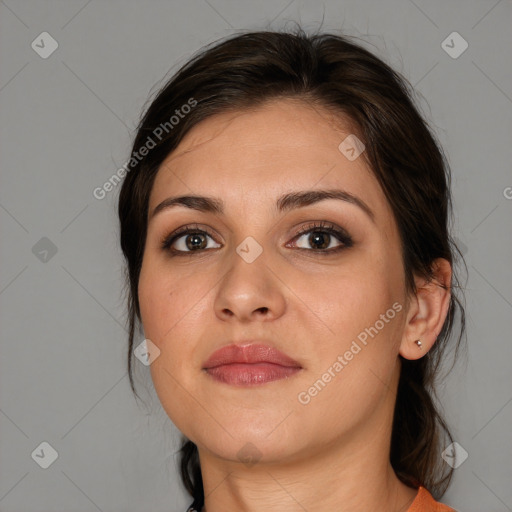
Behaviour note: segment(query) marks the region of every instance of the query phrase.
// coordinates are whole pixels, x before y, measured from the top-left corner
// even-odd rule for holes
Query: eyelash
[[[322,249],[311,249],[299,248],[297,249],[315,253],[317,254],[328,255],[339,252],[347,248],[352,247],[353,241],[351,237],[345,230],[337,228],[330,222],[322,221],[311,223],[301,226],[300,231],[294,236],[292,240],[298,239],[305,234],[313,232],[320,232],[335,236],[341,244],[337,247],[326,250]],[[206,234],[215,240],[215,238],[207,229],[202,229],[196,224],[195,226],[189,225],[184,226],[167,236],[162,240],[161,245],[162,250],[171,252],[174,255],[182,256],[191,255],[195,252],[203,252],[209,249],[202,249],[190,251],[182,251],[171,248],[172,244],[179,238],[184,235],[193,234]]]

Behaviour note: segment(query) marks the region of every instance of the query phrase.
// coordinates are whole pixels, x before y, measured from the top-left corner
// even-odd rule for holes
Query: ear
[[[446,259],[438,258],[432,264],[433,279],[428,280],[424,278],[415,278],[416,292],[410,296],[409,306],[407,312],[407,318],[399,352],[404,359],[415,360],[421,358],[432,348],[444,324],[450,306],[452,269],[450,264]],[[421,346],[416,345],[416,340],[421,340]]]

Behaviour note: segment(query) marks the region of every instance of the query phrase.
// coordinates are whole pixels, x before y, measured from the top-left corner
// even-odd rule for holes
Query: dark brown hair
[[[257,106],[268,100],[283,98],[296,98],[339,114],[341,119],[348,119],[366,147],[364,157],[377,178],[391,206],[401,237],[404,269],[408,291],[415,292],[414,275],[433,279],[432,265],[435,258],[444,258],[454,265],[455,255],[462,257],[450,236],[451,204],[449,167],[441,148],[413,101],[414,90],[405,79],[372,53],[349,37],[332,34],[307,35],[300,28],[294,32],[252,32],[235,35],[207,47],[185,64],[158,93],[141,119],[133,145],[131,168],[125,177],[119,197],[120,241],[127,264],[127,291],[129,322],[128,366],[131,387],[136,396],[132,373],[132,356],[135,327],[140,324],[138,285],[146,236],[148,203],[155,176],[164,159],[175,149],[188,131],[203,120],[215,114]],[[451,287],[452,294],[448,315],[436,343],[425,356],[417,360],[401,359],[401,370],[393,422],[390,461],[398,477],[412,488],[422,484],[439,500],[450,483],[453,470],[441,460],[445,440],[453,440],[436,402],[434,382],[441,365],[447,344],[457,323],[459,336],[455,336],[456,356],[464,334],[465,318],[463,304],[453,291],[459,287],[455,271]],[[185,487],[199,504],[203,499],[203,487],[197,449],[194,443],[184,438],[180,452],[181,476]],[[133,157],[144,145],[150,149],[143,158]]]

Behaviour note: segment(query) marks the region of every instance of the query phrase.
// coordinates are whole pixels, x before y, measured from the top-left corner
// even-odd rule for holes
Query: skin
[[[208,512],[232,510],[255,511],[406,511],[418,491],[401,484],[389,464],[391,425],[400,368],[399,354],[408,359],[420,358],[432,347],[446,317],[450,291],[417,278],[417,294],[406,290],[399,235],[392,211],[377,181],[362,156],[350,162],[337,147],[353,131],[346,119],[294,99],[279,99],[250,110],[212,116],[194,127],[158,170],[150,198],[149,212],[168,196],[203,195],[221,199],[226,207],[222,215],[175,206],[150,218],[139,284],[139,299],[144,333],[161,351],[150,367],[155,389],[165,411],[177,427],[198,446]],[[237,387],[214,381],[201,367],[217,348],[244,339],[264,340],[300,363],[302,370],[290,378],[251,387]],[[374,325],[396,302],[403,308],[366,344],[307,404],[299,403],[298,394],[309,389],[365,329]],[[290,191],[340,188],[362,199],[373,212],[374,220],[355,204],[333,198],[279,214],[274,206],[278,197]],[[354,244],[336,253],[322,255],[306,234],[297,239],[301,226],[322,219],[347,230]],[[207,249],[175,256],[160,247],[161,241],[180,226],[195,224],[210,230]],[[249,264],[235,250],[250,235],[264,252]],[[449,286],[452,271],[446,260],[435,260],[436,280]],[[186,234],[173,247],[186,251]],[[335,236],[326,236],[331,248],[341,244]],[[252,464],[240,459],[254,452]],[[421,338],[422,350],[413,342]]]

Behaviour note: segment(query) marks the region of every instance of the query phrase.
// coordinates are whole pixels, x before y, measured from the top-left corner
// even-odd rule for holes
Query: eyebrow
[[[375,216],[373,212],[363,200],[352,194],[340,189],[327,189],[323,190],[315,190],[297,191],[285,194],[277,199],[276,206],[277,211],[281,213],[313,204],[328,199],[334,199],[344,201],[356,205],[368,215],[373,222],[375,222]],[[220,215],[224,215],[224,204],[222,200],[217,198],[211,197],[192,195],[184,195],[186,196],[169,197],[156,206],[150,216],[149,221],[159,213],[170,208],[177,206],[183,206],[195,210],[203,212],[208,212]]]

